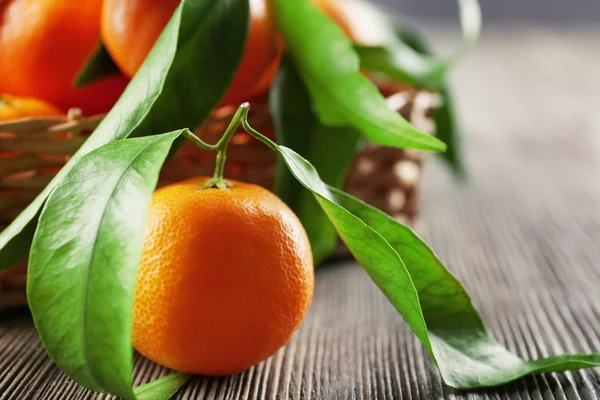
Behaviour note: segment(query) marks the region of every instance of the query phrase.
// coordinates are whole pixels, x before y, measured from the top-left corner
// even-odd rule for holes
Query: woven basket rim
[[[107,113],[94,114],[86,117],[78,107],[70,108],[66,115],[31,117],[26,117],[5,121],[0,121],[0,133],[27,133],[45,131],[60,133],[65,131],[80,130],[88,130],[92,124],[98,124],[103,120]],[[437,92],[429,90],[422,90],[410,88],[401,88],[399,91],[386,97],[386,101],[389,107],[395,109],[399,109],[411,101],[419,104],[419,108],[426,109],[436,108],[440,106],[441,102],[441,97]],[[230,117],[230,113],[220,111],[226,109],[237,109],[231,105],[214,110],[213,114],[217,119],[228,120]],[[251,104],[251,114],[254,107],[260,106],[264,103],[257,102]]]
[[[0,230],[4,229],[1,223],[8,223],[27,201],[46,185],[44,179],[51,179],[54,175],[43,172],[48,167],[59,168],[69,156],[87,137],[80,133],[91,131],[102,121],[106,114],[83,116],[79,109],[71,109],[67,115],[52,117],[30,117],[0,123],[0,144],[5,152],[17,151],[17,157],[0,159]],[[386,148],[370,144],[357,154],[347,177],[344,189],[353,195],[383,210],[395,218],[405,218],[405,222],[410,223],[418,213],[418,198],[416,192],[423,153],[417,151]],[[257,141],[248,141],[243,138],[244,132],[239,132],[240,142],[232,140],[228,154],[228,165],[235,167],[243,164],[242,178],[231,175],[231,179],[251,182],[265,186],[273,176],[275,155],[268,147],[260,145]],[[439,95],[430,91],[403,90],[387,97],[387,102],[390,107],[403,113],[406,119],[416,125],[417,119],[424,124],[428,122],[431,110],[441,104]],[[205,160],[190,165],[189,157],[198,159],[200,149],[191,142],[179,151],[177,156],[167,163],[160,178],[166,183],[187,178],[180,175],[193,172],[197,175],[205,175],[212,155],[199,157]],[[0,273],[0,310],[26,305],[25,287],[26,270],[23,265]],[[197,134],[210,142],[218,139],[229,122],[236,107],[214,111],[209,119],[198,128]],[[269,126],[268,102],[251,104],[250,123],[256,128]],[[7,188],[16,188],[22,192],[19,199],[4,203]],[[45,149],[41,154],[9,149],[13,148],[31,150],[31,143],[37,143],[36,149]],[[34,169],[38,175],[27,176],[20,181],[11,177]],[[52,157],[48,160],[48,143],[58,144]]]

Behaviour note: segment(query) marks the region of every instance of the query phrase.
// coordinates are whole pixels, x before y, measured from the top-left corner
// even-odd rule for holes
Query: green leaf
[[[420,53],[399,40],[383,46],[362,46],[358,45],[354,47],[360,59],[361,68],[367,71],[381,73],[391,80],[404,83],[415,87],[422,88],[437,89],[444,85],[446,77],[446,64],[432,57]]]
[[[359,72],[359,59],[350,42],[338,26],[324,15],[312,2],[303,0],[273,0],[272,3],[278,24],[285,38],[301,77],[308,89],[321,122],[331,126],[350,126],[362,132],[371,141],[378,144],[392,147],[413,148],[431,151],[443,151],[446,147],[441,141],[417,130],[396,112],[391,110],[375,85]]]
[[[321,124],[312,109],[309,95],[289,58],[285,57],[272,87],[270,97],[270,108],[276,131],[278,143],[294,149],[313,164],[320,171],[323,181],[337,188],[342,187],[347,170],[359,147],[360,133],[351,128],[343,128],[327,127]],[[291,174],[282,159],[278,158],[275,185],[275,193],[292,208],[303,224],[310,240],[315,264],[319,263],[333,252],[337,244],[337,235],[332,225],[313,196],[304,189]]]
[[[134,289],[143,242],[146,222],[146,209],[156,185],[161,167],[174,141],[184,131],[175,131],[167,134],[112,142],[93,151],[81,158],[50,195],[41,214],[32,245],[28,269],[27,295],[29,304],[37,330],[48,353],[61,369],[77,382],[92,390],[114,394],[124,398],[133,398],[132,385],[133,356],[132,343],[132,314]]]
[[[94,51],[86,61],[84,65],[77,74],[73,82],[73,86],[78,87],[82,87],[99,79],[113,74],[120,73],[119,69],[113,61],[101,40],[99,41]]]
[[[190,380],[192,376],[190,375],[177,372],[163,377],[144,385],[138,387],[134,389],[134,392],[137,400],[169,400],[184,384]]]
[[[273,120],[277,142],[287,147],[293,148],[300,154],[306,157],[310,147],[310,139],[314,134],[318,121],[313,112],[310,98],[291,63],[289,56],[285,56],[282,61],[277,74],[271,86],[269,97],[269,110]],[[302,187],[289,172],[283,159],[278,158],[274,185],[274,192],[293,209],[298,205],[298,194],[302,191]]]
[[[439,93],[441,97],[441,105],[435,109],[433,117],[436,125],[436,136],[447,144],[448,147],[446,152],[440,154],[441,158],[447,163],[457,177],[464,177],[466,174],[466,169],[464,165],[464,160],[462,155],[460,135],[453,97],[449,88],[445,87],[440,89]]]
[[[146,136],[184,127],[196,127],[207,117],[212,109],[218,104],[235,72],[243,51],[248,24],[249,6],[247,0],[185,0],[177,9],[144,63],[115,106],[81,148],[44,190],[0,235],[0,271],[8,268],[23,260],[30,245],[36,219],[43,204],[50,193],[65,177],[82,156],[109,142],[127,137]]]
[[[500,385],[529,374],[545,372],[557,372],[589,367],[600,366],[600,354],[577,354],[556,356],[529,361],[525,361],[511,353],[488,332],[465,290],[460,283],[443,265],[431,250],[413,231],[382,212],[353,197],[325,184],[311,164],[291,149],[277,145],[265,137],[255,132],[253,134],[283,157],[291,172],[301,184],[313,194],[347,246],[372,279],[401,314],[434,360],[445,383],[455,388],[468,389]]]

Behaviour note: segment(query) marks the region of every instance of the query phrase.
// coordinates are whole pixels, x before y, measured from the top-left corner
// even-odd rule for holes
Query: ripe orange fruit
[[[2,58],[0,65],[0,92],[20,96],[36,97],[50,102],[65,110],[71,107],[78,107],[88,114],[108,111],[119,97],[127,83],[127,79],[120,75],[109,77],[79,89],[72,87],[72,82],[76,74],[93,51],[99,39],[101,5],[103,0],[69,1],[43,0],[0,0],[0,54]]]
[[[178,4],[181,0],[105,0],[102,13],[101,31],[104,44],[115,62],[126,75],[131,77],[136,73],[159,36]],[[265,75],[273,72],[271,65],[279,60],[281,52],[275,24],[267,0],[250,0],[250,20],[248,37],[240,65],[232,82],[220,105],[238,104],[256,94],[256,90],[264,90],[264,85],[259,85]]]
[[[147,55],[181,0],[104,0],[101,17],[101,34],[103,42],[115,62],[124,74],[133,77],[145,59]]]
[[[28,117],[47,116],[57,116],[63,114],[60,110],[51,104],[38,99],[33,98],[17,97],[0,93],[0,121],[6,121]]]
[[[133,322],[133,345],[140,353],[157,363],[182,372],[210,375],[226,375],[240,372],[269,357],[287,343],[300,324],[310,304],[313,293],[314,279],[312,255],[306,232],[293,212],[275,195],[260,186],[231,181],[234,185],[227,190],[201,188],[207,178],[196,178],[161,188],[153,195],[149,209],[145,242],[136,285]]]

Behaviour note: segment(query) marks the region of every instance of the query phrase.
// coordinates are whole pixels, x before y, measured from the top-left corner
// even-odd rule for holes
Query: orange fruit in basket
[[[62,115],[61,110],[49,103],[35,98],[19,97],[4,94],[0,94],[0,121],[6,121],[29,117],[55,116]]]
[[[132,77],[137,71],[143,62],[181,0],[105,0],[103,8],[101,28],[103,41],[114,61],[127,76]],[[248,37],[240,65],[232,82],[222,101],[222,105],[237,104],[253,96],[258,91],[265,90],[274,74],[274,64],[278,63],[281,54],[281,50],[274,21],[267,0],[250,0],[250,20]],[[265,88],[264,80],[268,81]]]
[[[297,217],[278,197],[260,186],[232,181],[233,186],[228,189],[205,189],[201,187],[207,178],[194,178],[159,189],[154,194],[149,208],[145,241],[136,285],[133,320],[133,345],[140,353],[157,363],[182,372],[210,375],[226,375],[240,372],[267,358],[288,342],[307,312],[313,295],[314,279],[312,255],[306,232]]]
[[[70,1],[43,0],[6,0],[0,2],[0,93],[7,93],[18,96],[36,97],[50,102],[65,110],[71,107],[78,107],[88,114],[108,111],[120,95],[127,83],[127,79],[120,75],[111,76],[83,88],[73,88],[72,82],[76,74],[93,51],[99,40],[101,4],[103,0]]]

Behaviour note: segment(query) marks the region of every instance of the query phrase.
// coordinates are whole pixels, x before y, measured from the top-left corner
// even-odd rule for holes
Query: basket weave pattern
[[[78,110],[72,110],[64,117],[25,119],[0,123],[0,229],[4,229],[37,195],[50,181],[68,159],[86,139],[88,134],[100,123],[102,116],[84,118]],[[418,185],[423,155],[420,151],[387,148],[368,144],[356,155],[348,174],[344,189],[349,193],[382,210],[404,223],[412,224],[418,213]],[[271,188],[274,178],[276,157],[274,152],[240,128],[234,135],[228,148],[225,174],[227,178],[248,182]],[[164,165],[159,181],[159,186],[195,176],[212,176],[216,154],[202,150],[193,143],[187,142],[177,154]],[[429,115],[438,104],[439,98],[434,93],[404,89],[388,96],[388,105],[399,112],[421,131],[432,133],[436,129]],[[27,270],[24,264],[0,274],[0,309],[26,305],[25,289]],[[216,143],[231,120],[236,108],[218,109],[208,121],[197,130],[197,135],[209,143]],[[273,129],[266,102],[260,102],[251,105],[250,124],[265,135],[273,137]]]

